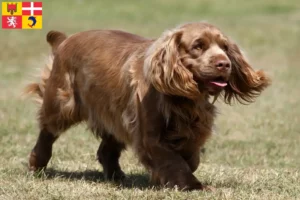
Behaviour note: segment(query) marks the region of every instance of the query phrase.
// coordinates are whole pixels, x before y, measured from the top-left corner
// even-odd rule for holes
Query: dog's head
[[[150,46],[146,55],[144,71],[148,79],[159,92],[170,95],[183,96],[192,99],[197,99],[201,94],[206,93],[213,95],[218,95],[224,91],[225,102],[230,103],[234,97],[241,102],[250,102],[254,100],[269,83],[269,80],[262,71],[255,72],[248,63],[236,44],[228,38],[217,28],[207,23],[191,23],[182,26],[174,30],[166,32]]]

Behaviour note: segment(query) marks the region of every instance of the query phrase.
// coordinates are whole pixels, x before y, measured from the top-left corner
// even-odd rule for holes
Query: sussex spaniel
[[[53,56],[52,63],[45,69],[40,82],[31,84],[27,88],[27,93],[36,93],[40,97],[41,107],[39,111],[40,133],[37,142],[30,155],[29,164],[31,170],[37,170],[45,168],[52,154],[52,145],[63,132],[72,126],[84,120],[95,135],[102,138],[97,154],[98,160],[102,164],[106,179],[120,179],[124,177],[118,161],[121,153],[127,146],[131,146],[142,164],[146,167],[150,174],[152,183],[164,185],[171,187],[177,185],[181,190],[204,189],[202,185],[192,173],[197,169],[200,160],[199,155],[200,149],[212,133],[212,128],[216,114],[212,99],[221,98],[228,104],[234,99],[242,103],[252,102],[269,84],[269,80],[262,71],[254,71],[246,60],[237,45],[213,25],[206,23],[189,23],[165,32],[157,39],[151,40],[129,33],[113,30],[95,30],[77,33],[69,37],[62,33],[55,31],[50,31],[47,36],[47,41],[52,47]]]

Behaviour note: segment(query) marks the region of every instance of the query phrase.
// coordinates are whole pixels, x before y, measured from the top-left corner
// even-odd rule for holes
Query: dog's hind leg
[[[40,131],[39,136],[35,145],[30,155],[29,162],[29,166],[30,170],[35,171],[43,169],[46,167],[52,155],[52,148],[53,144],[62,133],[70,127],[75,124],[82,120],[75,114],[67,116],[64,115],[58,105],[56,99],[50,98],[44,100],[40,113],[39,119],[40,125]],[[76,108],[73,112],[78,112]]]
[[[105,178],[108,180],[121,180],[126,177],[124,173],[121,169],[119,163],[119,158],[123,149],[125,149],[125,145],[117,141],[113,135],[106,133],[102,135],[102,141],[97,152],[97,156],[100,163],[102,164]]]
[[[29,160],[29,169],[32,171],[38,171],[44,169],[47,165],[52,155],[52,146],[54,142],[54,141],[59,137],[50,132],[46,129],[42,129],[40,132],[38,139],[30,155]]]
[[[31,152],[29,160],[29,167],[31,171],[38,171],[44,169],[47,165],[52,155],[52,148],[53,144],[62,133],[74,124],[77,122],[75,121],[71,121],[65,120],[58,116],[54,115],[50,117],[54,120],[41,124],[41,126],[39,136],[35,145],[32,151]],[[63,123],[63,128],[62,126]]]
[[[34,171],[42,169],[46,167],[52,155],[52,148],[53,144],[61,134],[70,127],[75,124],[83,120],[83,111],[80,112],[80,100],[77,98],[75,96],[70,75],[60,72],[58,69],[56,75],[50,76],[45,87],[41,92],[42,101],[42,105],[39,112],[39,117],[40,133],[37,141],[30,155],[29,162],[29,166],[30,170]],[[54,64],[55,66],[55,59]]]

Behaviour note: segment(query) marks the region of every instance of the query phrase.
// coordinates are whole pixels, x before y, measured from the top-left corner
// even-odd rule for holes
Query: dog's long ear
[[[228,56],[232,63],[232,74],[229,80],[229,86],[225,88],[225,102],[230,104],[233,99],[235,99],[241,103],[250,103],[254,101],[257,96],[259,96],[262,91],[270,84],[270,80],[265,74],[262,70],[255,71],[246,60],[244,56],[236,44],[230,41],[228,48]]]
[[[159,92],[170,95],[182,96],[186,97],[190,99],[195,99],[199,95],[199,91],[196,83],[193,79],[193,74],[182,64],[180,60],[178,48],[179,48],[182,34],[183,33],[179,30],[175,31],[169,31],[165,33],[151,45],[146,54],[146,57],[144,65],[144,72],[146,77]]]

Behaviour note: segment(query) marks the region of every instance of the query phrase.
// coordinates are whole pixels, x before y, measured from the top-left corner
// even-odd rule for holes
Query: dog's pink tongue
[[[225,82],[220,82],[213,81],[209,82],[211,83],[218,86],[223,87],[227,86],[227,83]]]

